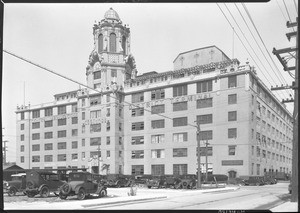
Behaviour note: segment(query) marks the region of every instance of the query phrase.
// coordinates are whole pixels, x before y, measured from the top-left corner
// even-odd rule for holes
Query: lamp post
[[[206,146],[205,152],[206,156],[205,155],[206,159],[206,174],[205,179],[207,183],[208,177],[208,155],[207,151],[209,143],[208,144],[208,140],[207,139],[205,144]]]

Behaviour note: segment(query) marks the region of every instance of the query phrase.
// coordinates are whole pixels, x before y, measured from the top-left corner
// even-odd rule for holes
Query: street
[[[290,196],[287,189],[289,183],[279,183],[274,185],[256,186],[242,186],[239,190],[231,191],[220,191],[204,193],[197,191],[188,191],[180,193],[176,193],[168,195],[167,198],[143,202],[119,204],[86,207],[86,209],[105,209],[109,210],[124,209],[194,209],[216,209],[220,210],[225,209],[238,209],[242,210],[251,209],[269,209],[281,203],[280,199],[284,200],[289,198]]]

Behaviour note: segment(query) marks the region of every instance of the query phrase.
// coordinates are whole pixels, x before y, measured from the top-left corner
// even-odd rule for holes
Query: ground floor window
[[[165,173],[165,169],[164,165],[151,165],[151,174],[154,175],[164,175]]]
[[[173,175],[186,175],[187,173],[187,164],[173,164]]]
[[[144,165],[132,165],[132,175],[143,175],[144,173]]]
[[[228,172],[228,177],[231,178],[236,178],[236,176],[237,172],[232,170]]]

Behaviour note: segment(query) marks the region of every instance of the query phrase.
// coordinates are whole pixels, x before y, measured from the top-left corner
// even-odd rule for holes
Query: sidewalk
[[[298,202],[293,202],[287,201],[289,202],[286,202],[275,207],[271,209],[269,209],[273,212],[298,212]]]

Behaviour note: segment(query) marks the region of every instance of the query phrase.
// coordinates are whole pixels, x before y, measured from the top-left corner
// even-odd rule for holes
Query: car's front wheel
[[[100,198],[108,196],[107,195],[107,190],[106,189],[102,189],[99,194],[99,196]]]
[[[85,199],[86,195],[86,193],[84,189],[82,188],[80,189],[79,190],[77,195],[77,199],[79,200],[81,200]]]
[[[33,192],[27,192],[27,196],[31,198],[35,196],[35,193]]]
[[[46,186],[42,187],[42,188],[40,192],[40,196],[44,198],[48,197],[50,192],[49,188]]]
[[[10,196],[12,196],[16,195],[17,190],[14,188],[10,188],[8,192],[9,197]]]
[[[67,198],[67,195],[63,194],[60,192],[59,195],[60,198],[64,200]]]

